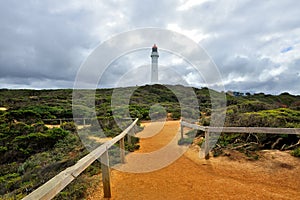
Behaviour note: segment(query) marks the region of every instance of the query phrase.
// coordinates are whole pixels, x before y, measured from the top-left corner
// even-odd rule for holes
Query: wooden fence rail
[[[87,122],[93,120],[97,120],[97,117],[90,118],[84,117],[86,118],[63,118],[47,119],[42,119],[42,121],[59,121],[59,124],[62,125],[62,122],[73,121],[82,121],[82,125],[84,125],[85,127],[86,123]],[[117,119],[120,120],[132,120],[135,118],[119,118],[121,119]]]
[[[81,159],[74,165],[64,170],[44,184],[22,199],[25,200],[46,200],[51,199],[63,189],[71,182],[89,166],[97,159],[100,157],[101,159],[102,178],[104,191],[104,198],[111,198],[110,181],[110,175],[109,164],[108,149],[116,143],[120,141],[121,162],[125,163],[125,156],[124,137],[132,130],[136,123],[137,123],[138,119],[134,119],[136,120],[122,132],[111,140],[106,142],[97,148]]]
[[[204,149],[205,159],[209,159],[209,147],[210,133],[212,132],[216,132],[221,133],[219,132],[226,133],[254,133],[275,134],[295,134],[300,135],[300,128],[281,128],[261,127],[219,127],[201,126],[196,124],[192,124],[187,122],[181,121],[180,125],[181,127],[181,138],[183,138],[183,129],[184,127],[188,127],[193,129],[200,130],[205,132],[205,145]]]

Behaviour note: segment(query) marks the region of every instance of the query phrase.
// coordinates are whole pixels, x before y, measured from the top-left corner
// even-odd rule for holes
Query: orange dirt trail
[[[144,200],[151,199],[155,200],[160,199],[244,199],[300,199],[300,181],[299,177],[300,171],[300,159],[292,157],[287,152],[273,151],[266,151],[262,152],[259,161],[249,161],[241,154],[234,152],[230,152],[230,156],[224,157],[212,158],[208,160],[200,159],[198,155],[199,150],[197,145],[192,145],[185,154],[171,164],[159,170],[146,173],[132,173],[124,172],[112,169],[111,173],[112,189],[112,199],[117,200],[134,200],[139,199]],[[179,131],[179,121],[167,121],[162,130],[157,134],[148,138],[144,138],[140,140],[140,150],[131,154],[137,154],[155,151],[169,143],[172,139]],[[98,185],[87,199],[103,199],[102,185]],[[146,127],[140,134],[147,133],[149,124],[145,123]],[[125,166],[131,161],[132,156],[126,156],[127,162]]]

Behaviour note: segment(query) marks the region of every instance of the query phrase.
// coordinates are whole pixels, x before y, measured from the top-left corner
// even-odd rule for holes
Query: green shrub
[[[64,130],[60,128],[54,128],[47,130],[47,133],[51,139],[55,140],[55,141],[59,139],[63,138],[68,135],[69,132]]]
[[[192,130],[187,132],[186,135],[190,138],[194,138],[198,133],[196,132],[198,131],[194,129]]]
[[[64,122],[60,127],[65,130],[69,131],[73,133],[76,131],[76,126],[74,122]]]
[[[0,185],[2,189],[0,194],[3,194],[3,192],[10,191],[15,189],[18,188],[21,182],[21,178],[20,174],[16,173],[10,173],[12,174],[8,174],[4,176],[1,176],[0,179]]]
[[[291,150],[291,155],[296,157],[300,157],[300,147],[297,148],[292,151]]]
[[[178,145],[183,145],[188,144],[186,145],[192,144],[193,140],[193,138],[182,138],[178,141]]]
[[[125,150],[130,152],[134,152],[135,150],[139,149],[140,146],[136,144],[128,144],[126,141],[125,143]]]
[[[5,153],[3,152],[7,151],[7,147],[3,146],[0,146],[0,153]]]
[[[204,117],[202,118],[201,118],[200,122],[202,126],[209,126],[210,124],[210,117]]]
[[[173,120],[177,120],[180,119],[181,115],[180,111],[178,111],[176,110],[175,112],[175,109],[172,113],[171,111],[172,115],[171,116]]]
[[[89,183],[82,177],[85,175],[81,175],[78,177],[71,183],[62,191],[57,195],[55,196],[54,200],[59,200],[80,199],[84,199],[86,192]]]
[[[205,142],[205,138],[204,138],[200,141],[199,141],[197,145],[201,147],[204,142]]]

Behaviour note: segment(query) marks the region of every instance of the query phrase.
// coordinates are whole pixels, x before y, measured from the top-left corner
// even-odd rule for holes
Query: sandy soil
[[[103,143],[104,143],[112,139],[111,137],[101,138],[93,136],[89,136],[88,138],[102,144]]]
[[[60,125],[55,125],[45,124],[46,127],[51,128],[60,128]]]
[[[2,107],[0,107],[0,111],[6,111],[7,109],[8,108]]]
[[[111,171],[112,191],[112,199],[198,199],[300,199],[300,181],[299,177],[300,167],[300,159],[290,156],[288,152],[272,151],[262,151],[258,161],[250,161],[243,155],[233,151],[228,153],[229,156],[214,158],[207,160],[199,159],[199,149],[196,145],[192,145],[184,155],[170,165],[159,170],[147,173],[131,173],[119,171],[114,169]],[[124,166],[129,165],[133,158],[135,157],[131,155],[155,151],[170,143],[172,139],[179,131],[179,121],[167,121],[161,131],[153,137],[140,139],[140,150],[131,154],[126,157],[127,162]],[[91,196],[87,199],[103,199],[102,184],[90,190]]]
[[[51,128],[60,128],[60,125],[55,125],[45,124],[46,127]],[[82,125],[78,125],[77,128],[78,129],[83,129],[83,128],[91,126],[92,125],[84,125],[86,126]]]

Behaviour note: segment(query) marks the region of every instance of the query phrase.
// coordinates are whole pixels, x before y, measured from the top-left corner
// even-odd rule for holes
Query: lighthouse
[[[151,70],[151,84],[159,83],[158,82],[158,59],[159,55],[157,50],[159,49],[157,47],[155,43],[152,48],[151,57],[152,61]]]

